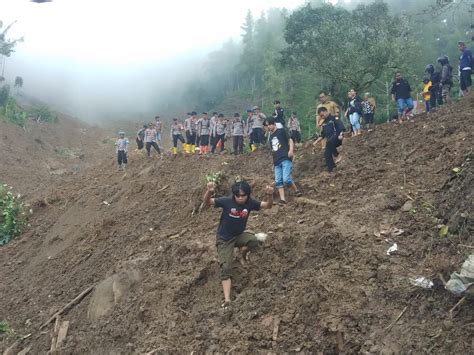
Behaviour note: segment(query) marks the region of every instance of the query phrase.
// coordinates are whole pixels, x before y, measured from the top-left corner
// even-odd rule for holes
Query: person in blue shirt
[[[472,63],[473,61],[472,56],[472,52],[466,48],[465,44],[462,40],[458,42],[458,47],[461,52],[459,59],[460,83],[461,90],[463,91],[464,95],[468,94],[472,85],[471,75],[472,73]]]

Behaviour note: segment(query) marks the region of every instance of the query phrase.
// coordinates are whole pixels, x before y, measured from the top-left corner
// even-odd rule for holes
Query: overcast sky
[[[24,42],[18,44],[16,51],[6,62],[5,76],[11,83],[17,75],[24,78],[24,92],[39,98],[67,112],[76,114],[89,121],[106,116],[105,111],[112,107],[119,109],[118,103],[127,108],[132,105],[142,107],[147,114],[155,108],[150,100],[157,95],[155,89],[146,85],[150,75],[162,77],[165,85],[176,77],[175,73],[187,72],[194,58],[196,63],[229,38],[240,39],[241,26],[249,9],[258,18],[261,12],[273,7],[292,9],[304,4],[305,0],[166,0],[55,0],[49,3],[38,4],[25,0],[0,0],[0,19],[6,24],[17,20],[9,33],[8,38],[24,37]]]

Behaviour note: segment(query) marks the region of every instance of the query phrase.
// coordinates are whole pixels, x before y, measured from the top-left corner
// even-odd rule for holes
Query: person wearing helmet
[[[118,165],[118,170],[125,170],[127,163],[128,163],[127,158],[128,145],[129,143],[128,138],[125,137],[125,132],[121,131],[119,133],[119,138],[117,139],[115,144],[116,148],[117,157]]]
[[[443,99],[443,103],[447,104],[451,104],[452,102],[450,95],[451,88],[453,84],[452,75],[452,67],[449,63],[449,58],[445,55],[438,58],[437,61],[442,67],[441,72],[441,90]]]
[[[473,64],[472,52],[465,47],[465,43],[462,41],[458,41],[458,47],[461,52],[459,59],[460,81],[460,87],[464,94],[464,96],[468,94],[472,85],[471,75],[472,73],[472,62]]]
[[[414,107],[413,100],[411,96],[411,88],[407,80],[403,78],[401,72],[397,71],[395,74],[395,80],[392,84],[391,92],[393,101],[396,101],[398,108],[398,115],[399,123],[402,123],[405,118],[413,116],[412,111]]]
[[[431,82],[430,97],[430,103],[429,101],[430,110],[437,108],[435,107],[443,104],[441,92],[441,88],[440,84],[441,78],[441,74],[439,70],[437,70],[433,64],[428,64],[425,69],[425,73],[429,78]]]

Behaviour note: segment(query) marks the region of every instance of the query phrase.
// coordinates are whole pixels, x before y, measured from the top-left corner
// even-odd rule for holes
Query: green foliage
[[[0,322],[0,334],[13,334],[14,332],[12,328],[10,326],[6,320]]]
[[[206,178],[207,182],[212,182],[218,185],[222,182],[225,177],[225,174],[221,172],[216,172],[218,173],[211,173],[207,175],[206,174]]]
[[[14,48],[16,44],[23,41],[23,38],[16,39],[14,40],[6,38],[7,33],[10,29],[14,23],[14,22],[7,26],[2,30],[3,26],[3,22],[1,20],[0,23],[0,55],[2,55],[8,57],[14,52]]]
[[[58,121],[58,117],[51,112],[48,106],[44,105],[39,106],[35,107],[30,111],[30,115],[36,118],[39,118],[40,121],[45,122],[50,122],[55,123]]]
[[[0,107],[4,107],[8,100],[10,92],[10,88],[9,85],[4,85],[0,87]]]
[[[27,219],[27,215],[25,211],[25,204],[22,202],[20,193],[17,195],[12,192],[12,188],[5,184],[0,184],[0,245],[3,245],[7,243],[12,239],[20,234],[22,228],[26,223]]]
[[[18,106],[15,99],[12,97],[8,97],[7,102],[4,107],[4,115],[7,120],[12,123],[22,126],[24,125],[27,119],[27,113],[20,108]]]

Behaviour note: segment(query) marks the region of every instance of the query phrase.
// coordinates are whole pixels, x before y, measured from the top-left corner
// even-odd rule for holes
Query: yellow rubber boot
[[[188,145],[189,146],[186,142],[185,144],[184,142],[183,147],[185,153],[189,153]]]
[[[193,154],[195,154],[196,150],[195,151],[196,146],[194,144],[192,145],[191,146],[191,151],[189,151]]]
[[[255,144],[251,144],[251,150],[253,153],[256,149],[256,148]]]
[[[173,155],[176,155],[177,153],[177,147],[173,147],[172,150]]]

